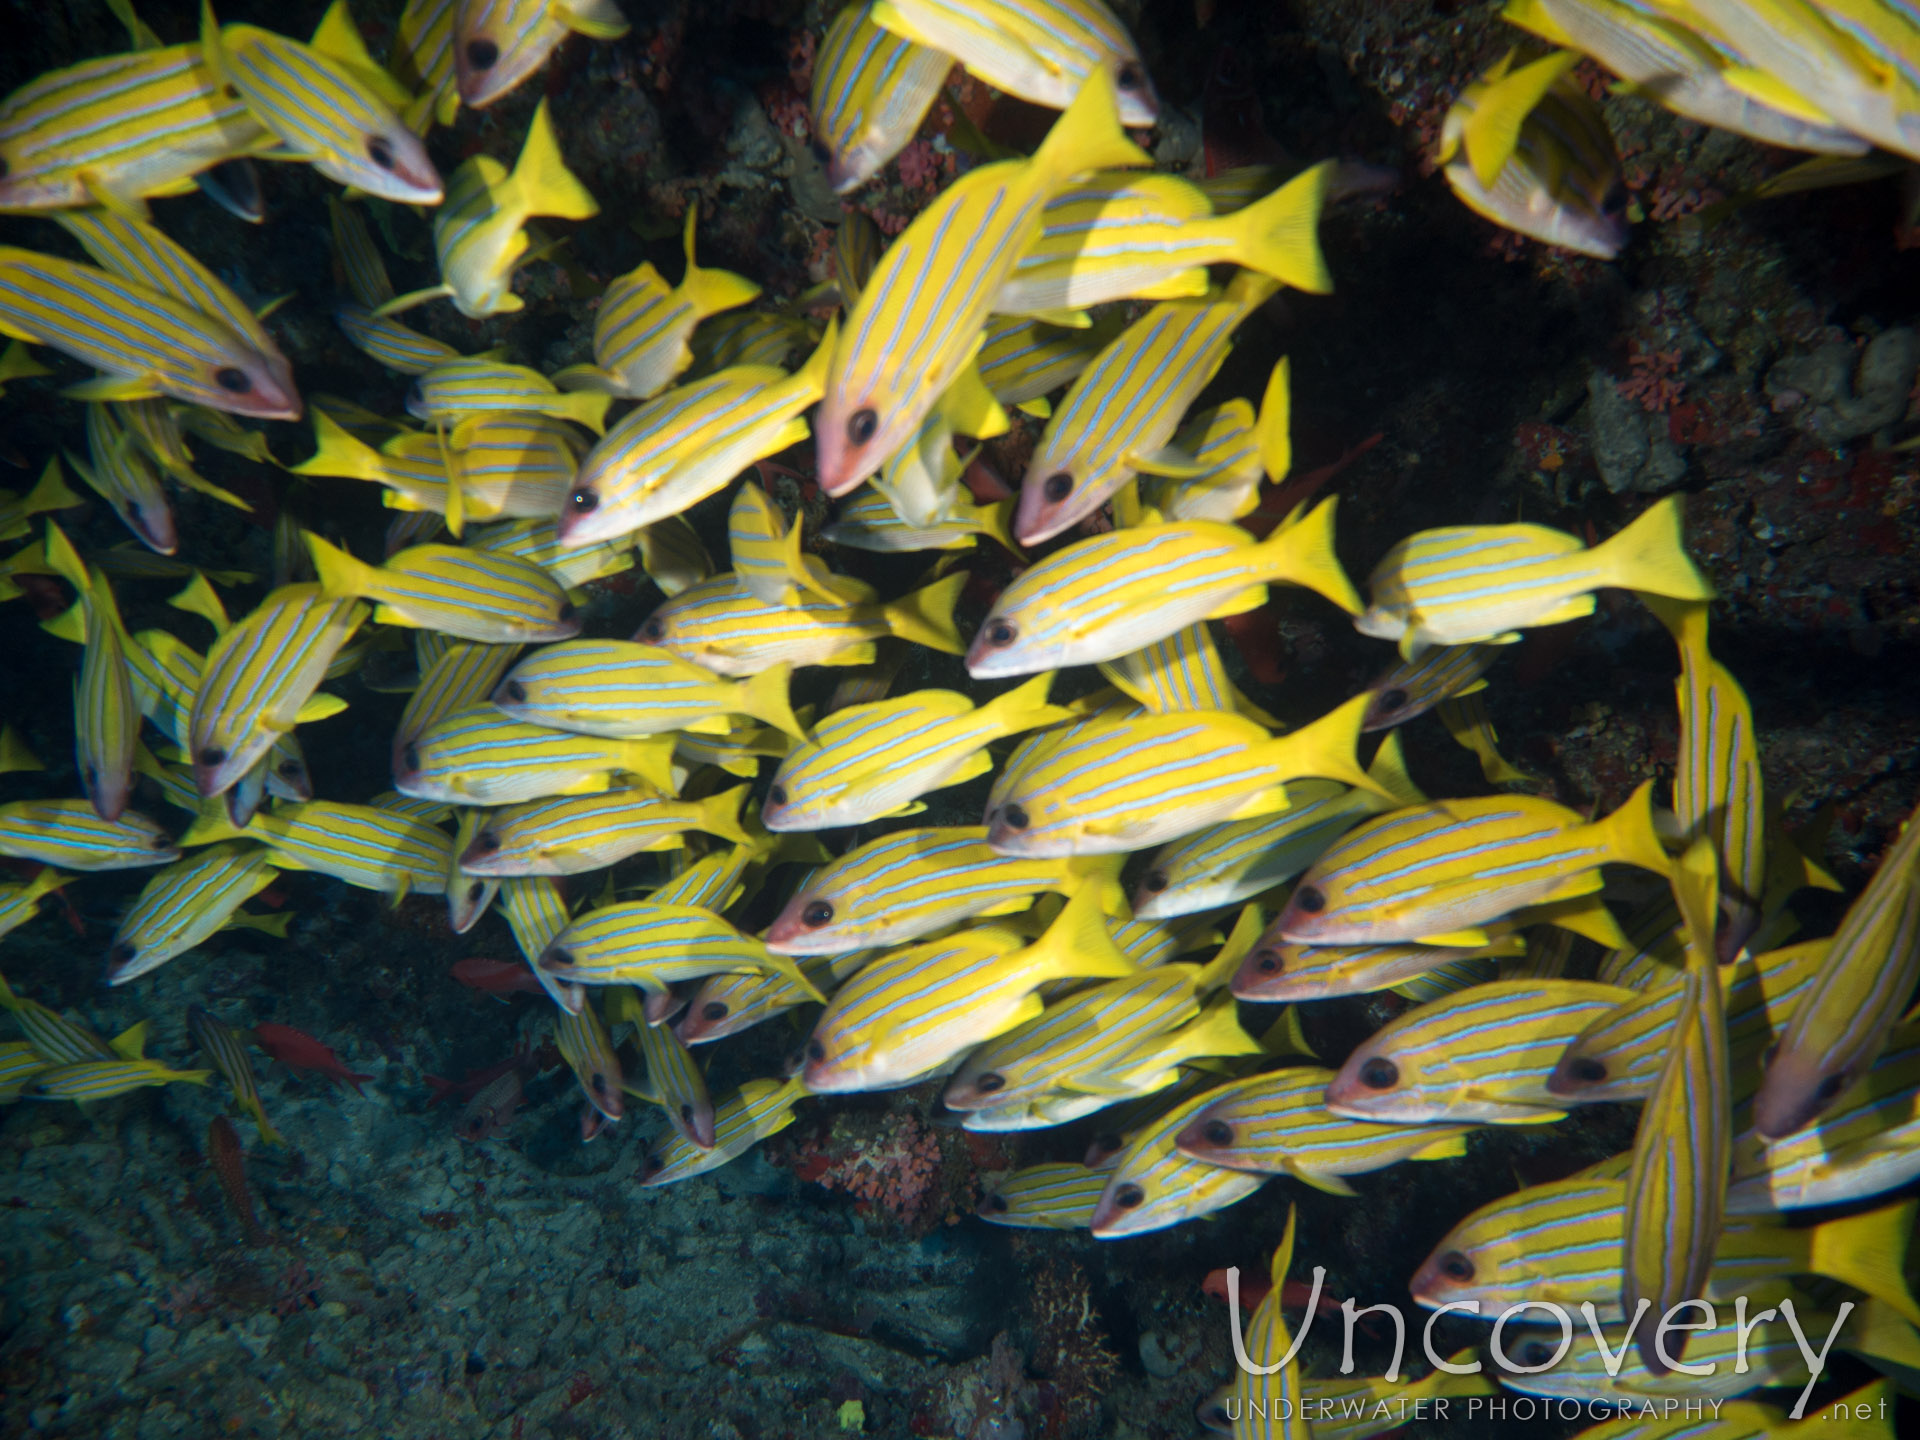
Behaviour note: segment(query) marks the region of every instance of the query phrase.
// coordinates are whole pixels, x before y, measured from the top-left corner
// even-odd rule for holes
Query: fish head
[[[412,132],[396,114],[377,118],[369,116],[358,137],[360,152],[355,155],[338,157],[331,168],[338,172],[335,177],[373,196],[404,204],[439,205],[444,197],[444,186],[421,138]]]
[[[103,769],[89,762],[81,765],[81,778],[83,789],[98,815],[105,820],[111,821],[119,819],[127,806],[130,797],[132,770],[115,771],[111,767]]]
[[[314,795],[311,774],[302,755],[295,753],[276,753],[270,757],[269,788],[279,798],[300,802],[310,801]]]
[[[858,948],[856,941],[845,935],[843,907],[832,893],[811,887],[793,896],[762,937],[767,946],[776,953],[792,955],[839,954]]]
[[[408,386],[403,398],[403,405],[409,415],[418,420],[429,421],[434,418],[434,410],[431,398],[422,379],[417,379]]]
[[[1138,883],[1131,899],[1131,907],[1135,920],[1172,919],[1182,915],[1231,903],[1227,900],[1216,901],[1189,885],[1173,864],[1156,857]]]
[[[1753,1101],[1753,1128],[1762,1138],[1779,1141],[1808,1127],[1850,1088],[1857,1076],[1855,1065],[1837,1065],[1825,1058],[1826,1046],[1804,1045],[1790,1049],[1782,1043],[1768,1059],[1760,1087]]]
[[[994,607],[976,633],[964,660],[969,673],[975,679],[1009,678],[1062,668],[1066,662],[1064,643],[1060,640],[1061,627],[1047,623],[1049,617],[1039,603],[1024,603],[1016,582],[996,600]]]
[[[462,104],[480,109],[500,99],[537,71],[568,32],[545,15],[532,25],[523,23],[531,6],[509,5],[462,5],[456,8],[453,41],[456,81]]]
[[[1415,1301],[1424,1307],[1437,1308],[1452,1303],[1480,1298],[1481,1265],[1477,1263],[1471,1244],[1457,1231],[1444,1238],[1416,1272],[1409,1283],[1409,1289]]]
[[[297,420],[304,414],[303,402],[293,382],[291,368],[284,356],[263,354],[227,331],[216,354],[196,355],[182,374],[164,377],[174,383],[167,387],[182,398],[213,409],[260,419]]]
[[[131,941],[123,938],[116,938],[108,950],[105,977],[108,986],[119,985],[133,979],[150,967],[142,959],[140,948]]]
[[[216,716],[213,723],[202,732],[197,731],[192,737],[191,765],[193,777],[203,796],[211,798],[227,793],[247,775],[259,758],[259,750],[240,744],[244,736],[235,733]]]
[[[1111,56],[1109,61],[1120,122],[1126,128],[1145,128],[1157,124],[1160,102],[1145,65],[1137,54],[1122,51]]]
[[[1114,1171],[1090,1217],[1089,1231],[1095,1238],[1108,1239],[1162,1228],[1186,1217],[1177,1213],[1169,1214],[1168,1198],[1155,1183],[1152,1166],[1127,1166]]]
[[[1214,1156],[1233,1147],[1236,1142],[1236,1131],[1223,1106],[1216,1105],[1204,1108],[1175,1135],[1175,1148],[1193,1158],[1212,1162]]]
[[[1227,1435],[1234,1433],[1236,1419],[1246,1413],[1243,1403],[1238,1409],[1230,1403],[1237,1398],[1236,1386],[1231,1382],[1218,1389],[1196,1407],[1195,1418],[1202,1427],[1212,1432]]]
[[[692,998],[685,1012],[675,1026],[675,1034],[684,1045],[707,1043],[722,1038],[733,1030],[730,1021],[737,1024],[740,1018],[732,1001],[724,996],[707,993],[704,989]]]
[[[501,850],[501,840],[497,830],[490,825],[479,830],[461,853],[457,863],[462,870],[477,873],[487,873],[481,868],[487,866]]]
[[[679,1118],[690,1137],[703,1149],[712,1149],[715,1143],[715,1131],[716,1115],[712,1105],[697,1106],[689,1101],[680,1105]]]
[[[1340,909],[1338,887],[1327,881],[1322,864],[1310,868],[1295,887],[1284,908],[1263,936],[1262,945],[1270,941],[1284,941],[1299,944],[1316,944],[1333,923],[1331,917]]]
[[[1082,853],[1092,853],[1092,847],[1087,845],[1083,823],[1052,818],[1059,807],[1058,801],[1019,793],[1017,787],[1004,796],[992,796],[983,821],[988,830],[987,843],[997,854],[1031,858],[1051,858]]]
[[[1585,1050],[1581,1040],[1577,1039],[1563,1053],[1546,1083],[1546,1090],[1553,1095],[1579,1103],[1602,1098],[1595,1092],[1617,1079],[1604,1059]]]
[[[1013,526],[1015,538],[1023,545],[1034,545],[1056,536],[1096,510],[1106,497],[1101,488],[1092,485],[1083,465],[1070,456],[1055,457],[1045,446],[1034,455],[1022,484]]]
[[[1357,1048],[1326,1088],[1325,1105],[1337,1115],[1361,1118],[1394,1116],[1411,1120],[1412,1116],[1399,1117],[1396,1105],[1407,1099],[1419,1079],[1410,1058],[1394,1051],[1390,1040],[1377,1035]]]
[[[1300,948],[1290,945],[1282,939],[1276,927],[1270,927],[1241,961],[1230,983],[1230,991],[1236,998],[1254,1000],[1265,1003],[1292,1002],[1323,998],[1322,987],[1291,975],[1289,962],[1300,958]]]
[[[802,1050],[798,1074],[806,1088],[813,1093],[836,1093],[856,1091],[867,1087],[859,1065],[860,1046],[851,1043],[849,1037],[839,1034],[830,1015],[824,1015]]]
[[[769,831],[780,832],[819,829],[836,823],[833,812],[836,803],[845,798],[846,786],[832,785],[808,787],[803,779],[791,773],[791,766],[783,764],[774,779],[762,808],[761,821]]]
[[[941,1101],[948,1109],[956,1111],[978,1111],[1000,1104],[1007,1085],[1007,1075],[970,1058],[950,1079],[942,1093]]]
[[[179,541],[176,519],[171,507],[163,495],[157,499],[147,499],[121,493],[110,496],[113,509],[130,531],[155,553],[171,556],[177,552]]]
[[[816,457],[816,480],[822,491],[833,499],[845,495],[877,471],[917,434],[932,397],[921,395],[924,377],[899,375],[887,366],[885,344],[864,356],[853,349],[854,331],[842,331],[836,340],[823,396],[812,418]]]
[[[475,925],[486,911],[497,889],[497,883],[480,877],[456,873],[451,877],[447,889],[450,928],[457,934],[464,934]]]
[[[510,672],[500,683],[490,697],[490,704],[515,720],[534,721],[539,713],[539,680]]]

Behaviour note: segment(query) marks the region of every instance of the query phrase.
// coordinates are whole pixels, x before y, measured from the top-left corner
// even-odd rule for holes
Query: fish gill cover
[[[1102,0],[442,0],[294,6],[89,3],[17,15],[0,58],[0,1007],[0,1424],[15,1435],[955,1436],[1422,1435],[1906,1434],[1920,1318],[1905,1276],[1920,1165],[1920,862],[1915,489],[1920,488],[1920,31],[1900,4],[1518,0],[1487,6]]]

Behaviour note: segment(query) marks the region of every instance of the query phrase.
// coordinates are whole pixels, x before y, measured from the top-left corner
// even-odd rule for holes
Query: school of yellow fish
[[[1721,1394],[1809,1379],[1805,1354],[1767,1330],[1754,1373],[1702,1383],[1683,1364],[1729,1351],[1720,1329],[1656,1341],[1636,1312],[1747,1294],[1824,1310],[1794,1279],[1825,1276],[1866,1297],[1843,1346],[1913,1366],[1920,1311],[1901,1276],[1914,1202],[1797,1229],[1783,1215],[1897,1189],[1920,1171],[1920,826],[1907,826],[1830,939],[1793,940],[1792,892],[1832,884],[1768,803],[1747,699],[1707,645],[1712,588],[1684,551],[1678,500],[1660,500],[1602,544],[1525,523],[1428,529],[1393,545],[1357,592],[1334,555],[1335,500],[1297,509],[1261,540],[1237,525],[1290,465],[1286,361],[1261,396],[1190,414],[1246,318],[1280,289],[1330,290],[1316,229],[1333,167],[1315,166],[1266,194],[1157,173],[1125,127],[1153,124],[1158,101],[1132,39],[1099,0],[876,0],[839,11],[814,66],[813,112],[837,189],[860,186],[909,141],[953,65],[1060,114],[1035,153],[967,168],[889,243],[850,218],[833,254],[840,314],[818,334],[743,277],[696,265],[691,208],[678,286],[646,264],[608,287],[594,321],[592,362],[554,375],[450,348],[393,317],[444,298],[472,318],[516,310],[530,218],[593,216],[542,101],[513,166],[477,154],[442,181],[422,135],[532,77],[564,36],[625,31],[605,0],[411,0],[384,68],[338,2],[308,43],[205,14],[198,42],[166,47],[118,0],[133,48],[40,77],[0,103],[0,209],[55,217],[92,261],[0,247],[0,384],[51,374],[31,346],[79,361],[87,448],[0,504],[0,586],[57,576],[74,598],[45,628],[81,647],[73,701],[78,797],[0,803],[0,855],[47,867],[0,892],[0,935],[79,874],[156,867],[109,945],[107,981],[128,985],[235,923],[286,931],[240,907],[291,868],[393,895],[445,895],[456,932],[500,902],[598,1128],[639,1095],[665,1110],[646,1185],[703,1174],[787,1126],[806,1097],[933,1082],[967,1130],[1004,1133],[1107,1117],[1092,1154],[1008,1174],[980,1205],[988,1222],[1131,1236],[1222,1210],[1282,1174],[1336,1196],[1385,1165],[1462,1157],[1480,1126],[1552,1123],[1586,1102],[1642,1102],[1632,1151],[1465,1216],[1410,1281],[1420,1305],[1592,1302],[1613,1355],[1499,1383],[1575,1399]],[[1578,49],[1677,112],[1782,145],[1920,156],[1920,34],[1909,9],[1859,0],[1511,0],[1513,22],[1567,49],[1469,87],[1442,138],[1447,178],[1483,214],[1553,242],[1610,255],[1625,237],[1589,102],[1566,79]],[[1671,797],[1643,785],[1612,814],[1586,815],[1523,792],[1431,800],[1414,785],[1392,728],[1434,708],[1495,781],[1522,778],[1499,755],[1479,692],[1500,645],[1593,612],[1601,587],[1638,593],[1677,640],[1680,753]],[[145,200],[192,190],[259,220],[257,159],[303,162],[347,189],[330,204],[342,331],[379,366],[414,378],[404,419],[301,392],[263,317],[147,218]],[[244,420],[310,417],[316,449],[293,473],[373,482],[398,516],[377,562],[285,523],[275,532],[275,586],[236,619],[221,596],[255,577],[197,567],[165,482],[245,505],[195,472],[191,441],[277,464]],[[1309,591],[1400,652],[1374,686],[1309,723],[1284,727],[1229,680],[1207,624],[1264,605],[1273,584]],[[236,1032],[202,1011],[191,1026],[212,1068],[180,1071],[145,1055],[145,1025],[112,1040],[0,985],[24,1039],[0,1047],[5,1097],[90,1100],[220,1073],[275,1143]],[[361,805],[317,798],[298,730],[348,707],[326,684],[410,646],[416,669],[390,756],[394,789]],[[809,439],[837,546],[937,554],[920,586],[895,600],[828,566],[746,470]],[[809,1004],[822,1005],[787,1073],[711,1098],[695,1048]],[[1201,1407],[1233,1434],[1310,1434],[1275,1398],[1399,1394],[1386,1380],[1307,1380],[1291,1360]],[[1416,1003],[1329,1071],[1308,1054],[1294,1005],[1391,988]],[[954,440],[1003,434],[1015,408],[1045,421],[1016,502],[974,503]],[[440,284],[396,296],[362,197],[429,207]],[[986,536],[1013,551],[1079,532],[1017,573],[968,645],[952,620],[967,551]],[[637,564],[668,597],[627,640],[581,637],[578,588]],[[839,855],[811,832],[915,816],[933,791],[992,774],[978,826],[893,826]],[[127,631],[114,584],[154,580],[216,635],[203,654],[166,629]],[[1000,694],[887,693],[909,645],[955,655]],[[69,469],[115,511],[133,543],[85,552],[68,537]],[[1288,1353],[1279,1306],[1292,1225],[1247,1332],[1256,1361]],[[783,863],[806,868],[762,935],[727,921]],[[671,851],[673,878],[642,896],[613,877],[562,888],[643,851]],[[729,569],[716,572],[685,512],[728,491]],[[824,707],[792,706],[796,668],[857,667]],[[1607,948],[1596,979],[1566,977],[1573,936]],[[1105,685],[1059,704],[1055,675],[1087,665]],[[188,818],[167,827],[132,806],[140,786]],[[1756,1405],[1729,1437],[1792,1428]],[[9,731],[0,773],[42,768]],[[1405,1393],[1484,1393],[1439,1373]]]

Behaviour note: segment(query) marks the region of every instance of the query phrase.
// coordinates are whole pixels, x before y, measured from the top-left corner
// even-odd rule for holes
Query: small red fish
[[[1376,432],[1359,442],[1329,464],[1291,476],[1278,483],[1268,482],[1261,487],[1260,507],[1237,522],[1256,537],[1264,539],[1282,519],[1315,494],[1329,481],[1380,443],[1384,437],[1382,432]]]
[[[433,1093],[429,1105],[434,1107],[447,1100],[470,1102],[501,1077],[511,1072],[538,1073],[540,1057],[526,1047],[521,1047],[504,1059],[484,1067],[468,1070],[461,1080],[455,1081],[428,1074],[424,1079]]]
[[[225,1116],[216,1116],[210,1124],[207,1139],[207,1157],[245,1234],[247,1245],[254,1246],[269,1243],[269,1238],[258,1223],[245,1174],[243,1150],[237,1133]]]
[[[508,1128],[522,1100],[523,1084],[520,1070],[515,1066],[498,1075],[475,1093],[462,1113],[457,1125],[457,1133],[462,1140],[478,1143],[494,1138]]]
[[[542,987],[529,968],[523,963],[476,957],[456,962],[449,971],[452,977],[463,984],[487,994],[500,997],[513,993],[542,994]]]
[[[253,1032],[256,1041],[271,1057],[294,1068],[319,1072],[343,1084],[351,1085],[357,1094],[364,1094],[359,1083],[375,1076],[350,1071],[329,1046],[291,1026],[267,1023],[255,1026]]]
[[[1242,1310],[1250,1312],[1271,1292],[1271,1283],[1257,1274],[1243,1270],[1239,1286],[1239,1299]],[[1308,1282],[1289,1279],[1282,1285],[1281,1300],[1284,1309],[1302,1310],[1312,1296],[1312,1286]],[[1202,1293],[1226,1302],[1229,1296],[1226,1269],[1217,1269],[1207,1274],[1202,1284]],[[1338,1313],[1339,1305],[1323,1287],[1315,1314],[1326,1315]]]

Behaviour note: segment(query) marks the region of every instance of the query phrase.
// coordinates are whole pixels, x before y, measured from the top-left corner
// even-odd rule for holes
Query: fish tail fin
[[[1327,160],[1300,174],[1270,195],[1230,217],[1229,223],[1239,231],[1240,245],[1237,262],[1298,290],[1319,294],[1332,292],[1333,281],[1320,247],[1317,229],[1336,162]]]
[[[1125,890],[1120,882],[1120,875],[1126,856],[1122,854],[1099,854],[1073,857],[1063,862],[1057,887],[1070,898],[1085,889],[1093,890],[1104,913],[1121,922],[1131,919],[1132,914]]]
[[[1102,66],[1093,69],[1070,105],[1055,122],[1032,161],[1060,183],[1074,175],[1100,169],[1151,165],[1151,158],[1127,137],[1120,121],[1116,91],[1112,77]]]
[[[376,567],[368,565],[310,531],[301,531],[302,536],[312,560],[318,581],[324,594],[331,598],[370,595],[379,588]]]
[[[1340,781],[1398,804],[1398,799],[1358,764],[1356,749],[1365,715],[1371,701],[1370,692],[1362,692],[1336,709],[1296,731],[1268,742],[1263,748],[1274,761],[1284,764],[1290,777],[1317,776]]]
[[[968,578],[968,572],[961,571],[938,580],[896,602],[882,606],[883,619],[891,635],[949,654],[963,654],[966,648],[960,638],[953,619],[953,609]]]
[[[1306,1038],[1298,1005],[1288,1005],[1260,1037],[1263,1053],[1273,1057],[1297,1056],[1315,1060],[1319,1058]]]
[[[604,434],[606,413],[614,397],[610,392],[591,389],[582,389],[566,392],[558,404],[565,418],[574,421],[597,435]]]
[[[1250,904],[1243,908],[1233,928],[1217,953],[1201,970],[1195,981],[1196,993],[1207,994],[1227,984],[1236,972],[1242,960],[1253,948],[1265,927],[1265,919],[1258,905]]]
[[[1710,600],[1716,597],[1712,584],[1698,569],[1684,547],[1679,497],[1669,497],[1658,502],[1618,533],[1592,551],[1599,573],[1598,583],[1681,600]]]
[[[683,237],[686,268],[679,290],[698,320],[752,302],[761,292],[761,288],[745,278],[726,270],[700,268],[695,261],[695,233],[698,215],[698,203],[689,203]]]
[[[1671,634],[1685,663],[1692,666],[1708,659],[1709,607],[1705,601],[1679,599],[1660,594],[1642,593],[1641,600]]]
[[[786,734],[804,743],[809,738],[808,732],[795,715],[790,704],[790,685],[792,665],[782,662],[747,679],[736,693],[733,702],[739,712],[772,725]]]
[[[1073,719],[1075,712],[1049,703],[1047,698],[1054,674],[1049,671],[1036,676],[1010,691],[996,697],[980,708],[980,720],[987,725],[991,736],[1008,736]]]
[[[237,911],[222,929],[250,929],[282,939],[287,938],[288,925],[293,917],[293,912],[283,911],[268,915],[251,914]]]
[[[1162,1058],[1182,1060],[1217,1057],[1257,1055],[1263,1053],[1260,1041],[1246,1032],[1239,1022],[1237,1002],[1230,993],[1222,992],[1207,1004],[1196,1018],[1181,1029],[1172,1041],[1172,1054]]]
[[[41,365],[33,358],[24,341],[15,338],[9,342],[4,351],[0,353],[0,387],[12,380],[47,376],[54,373],[50,368]]]
[[[1670,877],[1674,874],[1675,864],[1662,845],[1654,823],[1651,800],[1653,781],[1646,781],[1613,813],[1594,823],[1595,838],[1599,840],[1610,859]]]
[[[26,903],[32,903],[64,885],[70,877],[49,866],[43,866],[26,886],[22,898]]]
[[[547,102],[543,99],[537,109],[510,178],[518,205],[523,214],[582,220],[597,214],[600,206],[566,165],[553,128]]]
[[[1475,176],[1483,186],[1492,187],[1518,146],[1522,124],[1557,82],[1577,64],[1581,56],[1575,50],[1561,50],[1499,78],[1485,88],[1465,124],[1464,139],[1468,160]]]
[[[110,1048],[123,1059],[137,1061],[145,1058],[144,1052],[151,1021],[142,1020],[112,1038],[109,1042]]]
[[[698,801],[699,816],[695,826],[706,833],[718,836],[736,844],[751,846],[756,844],[755,838],[739,822],[740,809],[750,787],[741,785]]]
[[[838,338],[838,315],[829,319],[827,326],[814,350],[792,377],[800,392],[812,399],[817,399],[825,394],[827,380]]]
[[[1283,526],[1254,548],[1253,559],[1261,575],[1315,591],[1353,616],[1362,610],[1358,595],[1334,552],[1334,520],[1339,497],[1331,497],[1299,519]]]
[[[45,767],[37,758],[15,728],[11,724],[0,727],[0,774],[43,772]],[[39,890],[33,888],[41,883],[39,876],[28,888],[28,900],[44,892],[45,887]],[[48,869],[41,871],[41,876],[57,875],[55,871]]]
[[[21,503],[23,514],[30,515],[65,509],[83,503],[81,498],[68,487],[57,457],[50,457],[39,479]]]
[[[1466,1155],[1467,1148],[1464,1133],[1456,1133],[1436,1140],[1432,1143],[1410,1154],[1407,1158],[1413,1160],[1436,1160],[1456,1158]]]
[[[965,366],[938,402],[941,414],[954,432],[975,439],[990,439],[1006,433],[1011,427],[1011,420],[980,374],[976,357]]]
[[[672,735],[643,735],[619,743],[620,767],[639,777],[663,795],[671,796],[675,790],[672,773]]]
[[[272,1124],[266,1114],[262,1103],[256,1099],[245,1106],[255,1123],[260,1137],[263,1142],[285,1147],[288,1143]]]
[[[1109,933],[1098,893],[1090,887],[1076,890],[1043,935],[1030,946],[1022,957],[1035,980],[1070,978],[1123,978],[1136,973],[1136,967],[1115,945]]]
[[[1428,799],[1413,782],[1407,769],[1397,728],[1383,741],[1368,771],[1369,775],[1378,783],[1381,793],[1393,799],[1398,807],[1415,806],[1428,803]]]
[[[71,541],[57,523],[50,520],[46,523],[45,554],[48,563],[56,573],[84,597],[90,593],[90,580],[86,566]]]
[[[558,17],[569,29],[593,39],[604,40],[620,39],[629,32],[630,26],[623,13],[611,0],[561,0],[555,7]]]
[[[1920,1309],[1904,1277],[1907,1251],[1920,1201],[1910,1198],[1906,1202],[1815,1226],[1811,1232],[1808,1272],[1839,1280],[1881,1300],[1908,1321],[1920,1325]]]
[[[1875,1296],[1870,1295],[1859,1307],[1857,1324],[1852,1328],[1847,1349],[1871,1359],[1888,1360],[1908,1368],[1920,1368],[1920,1332],[1891,1305]]]
[[[1557,46],[1572,48],[1575,43],[1559,23],[1553,19],[1545,0],[1509,0],[1501,12],[1501,18],[1518,28],[1523,29]]]
[[[1290,428],[1291,413],[1290,358],[1283,356],[1274,366],[1270,374],[1254,429],[1254,438],[1266,475],[1275,482],[1285,479],[1290,470],[1292,458]]]
[[[825,1004],[828,999],[816,983],[804,971],[793,958],[767,951],[762,967],[770,973],[776,974],[802,990],[814,1001]]]

